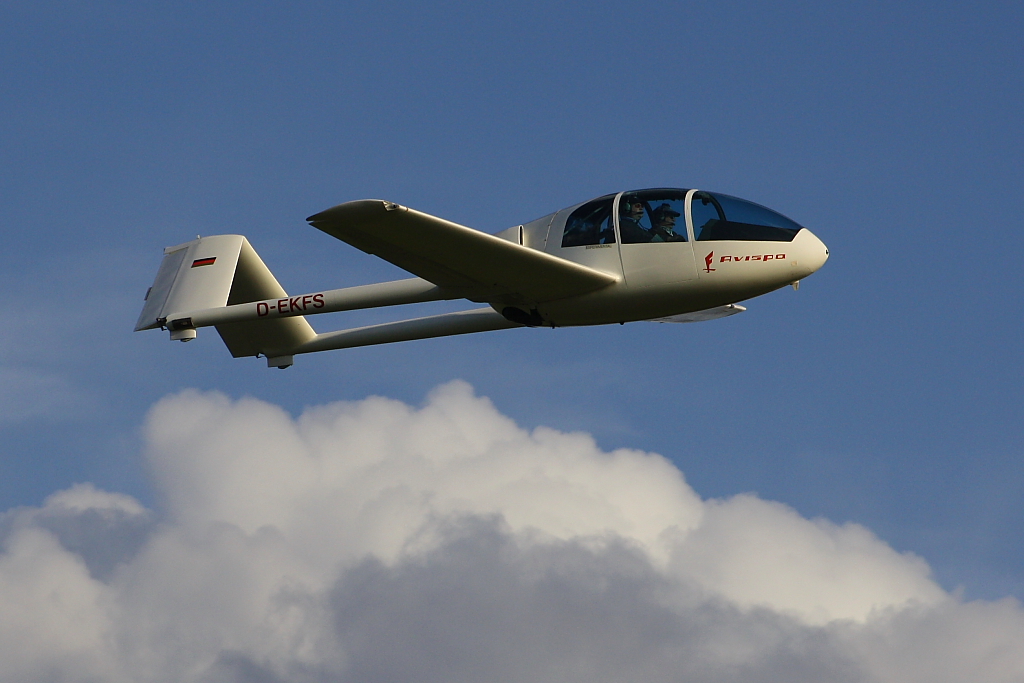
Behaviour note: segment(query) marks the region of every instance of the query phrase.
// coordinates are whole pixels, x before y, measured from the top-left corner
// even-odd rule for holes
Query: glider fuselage
[[[295,354],[526,326],[564,327],[641,321],[693,322],[721,317],[746,310],[736,303],[795,283],[819,269],[829,257],[825,245],[807,229],[765,207],[722,194],[666,188],[624,192],[603,196],[491,235],[384,200],[358,200],[333,207],[307,219],[314,227],[367,253],[375,255],[417,276],[404,280],[289,296],[242,235],[216,235],[168,248],[135,329],[168,328],[173,340],[190,341],[199,327],[215,326],[233,356],[265,356],[271,367],[289,367]],[[489,307],[317,334],[305,318],[321,313],[465,298]]]
[[[819,269],[828,258],[827,248],[812,232],[767,209],[735,198],[690,190],[665,189],[624,192],[585,202],[497,234],[497,236],[613,276],[614,284],[582,295],[537,304],[536,312],[545,325],[563,326],[603,324],[653,319],[715,308],[749,299],[801,280]],[[672,234],[657,230],[658,207],[669,206],[662,214],[677,211],[680,215]],[[630,218],[626,205],[637,199],[642,211]],[[731,221],[725,208],[735,208],[746,221]],[[756,225],[748,220],[783,225]]]

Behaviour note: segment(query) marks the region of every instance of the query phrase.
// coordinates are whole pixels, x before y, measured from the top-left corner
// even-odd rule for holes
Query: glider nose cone
[[[815,235],[806,228],[800,232],[804,234],[801,243],[801,252],[800,265],[806,269],[808,275],[813,273],[820,269],[828,259],[829,255],[829,251],[825,244]]]

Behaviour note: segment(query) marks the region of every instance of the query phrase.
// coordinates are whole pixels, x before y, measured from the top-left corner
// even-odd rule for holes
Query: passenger
[[[665,202],[660,205],[653,213],[652,241],[674,242],[686,240],[685,234],[675,233],[676,220],[681,214],[673,209],[669,203]]]
[[[651,241],[652,234],[639,223],[644,218],[644,203],[637,198],[628,199],[624,197],[620,203],[620,232],[623,244],[646,243]]]

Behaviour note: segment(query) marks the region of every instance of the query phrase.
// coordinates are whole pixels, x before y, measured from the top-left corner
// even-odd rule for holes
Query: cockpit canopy
[[[790,219],[761,205],[724,194],[696,191],[691,200],[691,210],[694,233],[697,241],[726,240],[765,241],[775,241],[790,242],[803,227]]]
[[[692,219],[692,234],[686,223],[688,189],[649,189],[603,196],[581,205],[568,216],[563,231],[562,247],[569,247],[616,243],[617,235],[623,244],[682,242],[692,239],[698,241],[719,241],[724,240],[789,242],[802,229],[800,225],[782,215],[763,206],[724,194],[696,190],[689,199],[689,208]]]

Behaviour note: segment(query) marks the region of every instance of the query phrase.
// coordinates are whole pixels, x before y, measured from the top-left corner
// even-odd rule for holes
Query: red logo
[[[715,270],[711,265],[713,261],[714,252],[713,251],[706,255],[705,260],[706,267],[705,268],[705,272],[709,273]]]
[[[728,255],[720,257],[720,262],[761,261],[766,262],[772,260],[786,260],[786,253],[782,254],[768,254],[760,255],[734,256]]]

